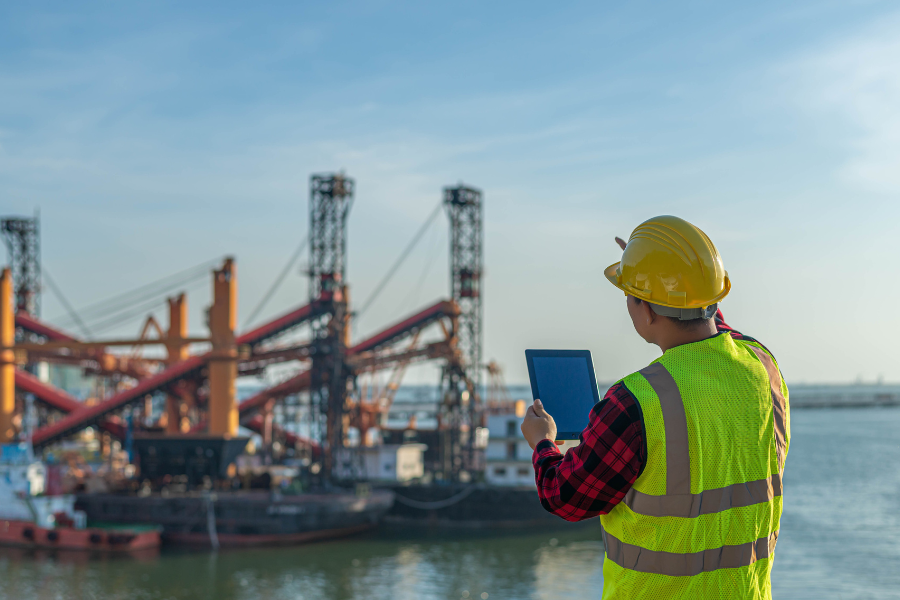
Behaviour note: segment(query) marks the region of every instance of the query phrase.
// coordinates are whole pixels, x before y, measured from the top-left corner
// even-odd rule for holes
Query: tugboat
[[[75,510],[75,495],[44,495],[47,468],[42,462],[34,459],[30,446],[23,444],[0,446],[0,545],[29,548],[94,551],[109,553],[126,553],[158,549],[161,543],[159,528],[122,525],[111,527],[86,527],[85,512]]]

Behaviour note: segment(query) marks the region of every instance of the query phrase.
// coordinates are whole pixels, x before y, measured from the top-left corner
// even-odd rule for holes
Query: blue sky
[[[348,276],[356,299],[365,299],[439,199],[442,186],[464,181],[484,189],[486,209],[486,357],[498,359],[512,382],[525,381],[524,347],[585,347],[593,350],[599,379],[611,381],[645,365],[657,353],[634,335],[620,294],[602,279],[602,269],[618,259],[613,239],[655,214],[677,214],[700,225],[718,245],[735,288],[722,307],[731,323],[772,348],[789,381],[900,380],[900,355],[894,342],[900,321],[891,301],[900,296],[898,224],[900,184],[900,8],[888,1],[817,1],[732,6],[709,2],[607,3],[464,2],[192,3],[4,3],[0,9],[0,213],[42,213],[44,265],[77,307],[226,253],[238,257],[242,323],[305,234],[309,174],[343,169],[358,182],[351,221]],[[361,336],[447,293],[446,220],[430,229],[391,287],[355,325]],[[294,272],[266,311],[270,315],[306,298],[305,279]],[[191,295],[192,331],[203,333],[201,311],[209,296],[205,286]],[[46,293],[43,316],[53,318],[65,311]],[[413,379],[433,380],[432,370],[414,372]],[[137,322],[110,333],[135,334]]]

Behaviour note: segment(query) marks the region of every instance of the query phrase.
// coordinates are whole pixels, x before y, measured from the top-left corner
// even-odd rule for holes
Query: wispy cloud
[[[900,13],[883,20],[877,26],[817,54],[807,56],[793,67],[800,69],[802,89],[801,100],[826,134],[840,136],[846,147],[846,159],[838,174],[844,181],[870,191],[893,193],[900,192],[900,37],[896,34],[900,28]]]

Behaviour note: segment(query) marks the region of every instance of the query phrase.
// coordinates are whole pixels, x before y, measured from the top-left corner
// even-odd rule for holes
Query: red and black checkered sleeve
[[[730,326],[724,321],[724,317],[721,309],[718,309],[714,318],[715,325],[718,332],[728,332],[734,339],[745,339],[744,335]]]
[[[639,405],[628,389],[620,382],[610,388],[602,401],[591,409],[588,426],[582,433],[579,445],[562,454],[556,444],[549,440],[543,440],[535,448],[533,456],[537,488],[542,506],[548,511],[568,521],[579,521],[607,513],[621,501],[641,472],[646,461],[646,446]]]
[[[721,309],[718,309],[714,319],[716,328],[718,332],[726,332],[734,339],[757,343],[761,346],[771,355],[772,353],[760,342],[756,339],[740,332],[728,325],[725,321]]]

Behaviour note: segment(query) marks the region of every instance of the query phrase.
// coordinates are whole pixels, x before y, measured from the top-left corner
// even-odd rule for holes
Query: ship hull
[[[0,520],[0,545],[24,548],[67,550],[113,553],[126,553],[143,551],[159,547],[161,542],[159,531],[132,531],[125,529],[110,530],[93,528],[79,529],[66,527],[46,528],[40,527],[31,522],[14,520]]]
[[[300,544],[356,534],[376,526],[393,503],[393,492],[376,490],[365,496],[349,493],[328,493],[285,496],[263,492],[230,492],[205,495],[153,496],[143,497],[108,494],[86,494],[78,496],[77,507],[86,513],[89,521],[120,522],[157,524],[162,527],[164,543],[172,545],[209,546],[217,544],[224,547]]]
[[[297,545],[355,535],[370,530],[378,524],[369,522],[353,526],[304,532],[261,535],[247,534],[218,534],[218,541],[221,546],[228,547],[274,546]],[[208,533],[189,533],[173,532],[165,536],[166,542],[173,545],[205,547],[210,545],[210,537]]]
[[[414,485],[394,488],[396,495],[393,507],[385,518],[386,524],[419,525],[458,528],[521,528],[562,525],[565,521],[545,511],[541,505],[536,489],[532,487],[506,487],[502,486],[454,484],[450,485]]]

